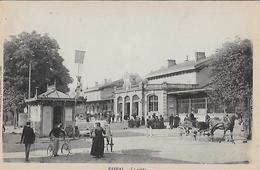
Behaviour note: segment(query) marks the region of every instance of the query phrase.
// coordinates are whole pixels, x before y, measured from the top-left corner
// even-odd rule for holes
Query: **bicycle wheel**
[[[51,158],[53,155],[54,157],[54,149],[52,145],[49,145],[47,149],[47,156]]]
[[[61,148],[61,153],[66,156],[68,156],[70,153],[70,148],[69,144],[65,143],[64,143]]]

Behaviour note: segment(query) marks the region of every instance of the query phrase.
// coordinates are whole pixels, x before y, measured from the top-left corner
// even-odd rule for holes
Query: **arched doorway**
[[[53,112],[53,128],[56,124],[57,125],[60,123],[64,124],[63,123],[63,107],[61,106],[55,106]]]
[[[135,94],[132,98],[132,114],[135,119],[136,115],[137,117],[139,113],[139,97],[136,95]]]
[[[125,105],[124,110],[124,118],[125,120],[129,118],[130,116],[130,98],[131,97],[127,96],[126,95],[125,100],[124,107]]]

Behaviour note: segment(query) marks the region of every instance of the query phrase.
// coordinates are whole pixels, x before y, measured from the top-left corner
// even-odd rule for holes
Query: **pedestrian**
[[[97,157],[98,158],[103,157],[104,151],[104,138],[103,134],[105,134],[105,132],[103,128],[101,127],[100,122],[97,122],[96,125],[95,129],[92,130],[91,135],[93,137],[91,150],[90,154],[93,156]]]
[[[178,114],[176,114],[176,116],[174,118],[174,123],[173,127],[176,128],[179,126],[180,122],[180,118]]]
[[[141,125],[145,125],[145,118],[146,117],[142,116],[141,121]]]
[[[33,130],[30,126],[30,122],[28,122],[27,121],[26,126],[24,126],[22,134],[20,143],[26,144],[25,145],[25,161],[28,162],[29,160],[29,155],[31,146],[35,141],[35,134]]]
[[[152,135],[152,124],[153,122],[151,116],[149,116],[146,122],[146,130],[147,134],[146,132],[147,136],[151,137]]]
[[[159,117],[160,127],[160,129],[164,129],[164,119],[161,114]]]
[[[154,122],[154,127],[155,129],[159,129],[160,128],[160,124],[158,116],[156,116]]]
[[[2,128],[2,133],[3,143],[4,141],[4,137],[5,127],[3,123]]]
[[[174,117],[172,113],[169,118],[169,125],[172,130],[173,127],[173,123]]]
[[[61,128],[62,124],[60,123],[61,124],[56,124],[54,128],[50,131],[49,136],[52,140],[53,137],[54,143],[54,156],[58,156],[58,153],[57,155],[59,148],[59,138],[62,137],[63,137],[63,141],[65,138],[65,133]]]
[[[139,128],[141,124],[141,121],[139,117],[137,116],[136,116],[135,120],[136,124],[135,122],[137,128]]]
[[[115,121],[115,114],[113,112],[112,117],[112,123],[116,122]]]

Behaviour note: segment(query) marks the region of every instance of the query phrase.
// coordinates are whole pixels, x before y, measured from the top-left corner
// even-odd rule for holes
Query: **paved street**
[[[115,147],[113,152],[105,151],[105,157],[100,159],[94,158],[90,155],[91,139],[89,138],[83,138],[73,141],[72,142],[72,153],[69,157],[61,156],[50,159],[46,157],[46,149],[48,145],[48,139],[46,138],[37,139],[36,143],[32,148],[31,157],[30,162],[62,162],[85,163],[245,163],[249,162],[248,151],[251,142],[244,144],[242,141],[242,137],[238,127],[236,128],[235,135],[236,144],[234,144],[227,142],[218,143],[217,141],[209,142],[209,138],[205,136],[201,136],[196,142],[191,136],[184,136],[180,137],[176,129],[171,130],[169,129],[159,129],[153,130],[153,137],[146,137],[146,129],[140,128],[141,129],[113,130]],[[24,162],[24,158],[23,145],[17,143],[17,139],[19,141],[19,135],[12,135],[12,142],[4,142],[4,161],[9,162]],[[223,131],[216,131],[215,139],[221,137]],[[11,140],[10,137],[6,134],[6,140]]]

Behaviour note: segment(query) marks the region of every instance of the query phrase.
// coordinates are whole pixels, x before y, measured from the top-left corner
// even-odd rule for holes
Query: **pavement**
[[[51,159],[47,157],[46,149],[43,149],[49,144],[47,143],[40,149],[35,149],[47,139],[40,139],[39,143],[36,143],[32,148],[30,155],[31,162],[67,162],[78,163],[82,162],[95,163],[193,163],[197,164],[212,163],[247,163],[250,161],[249,152],[250,142],[246,143],[243,143],[243,138],[238,128],[234,133],[236,145],[229,142],[218,143],[217,139],[221,137],[224,131],[216,131],[215,141],[211,142],[207,136],[200,136],[196,142],[192,136],[179,136],[177,129],[152,129],[153,137],[146,136],[147,132],[145,128],[137,129],[115,130],[113,131],[114,135],[113,139],[115,144],[113,152],[107,151],[105,149],[105,157],[97,160],[97,159],[90,156],[91,139],[87,138],[83,138],[72,142],[72,154],[67,157],[63,156],[56,157]],[[24,152],[21,150],[14,152],[3,152],[3,158],[5,162],[24,162]]]

